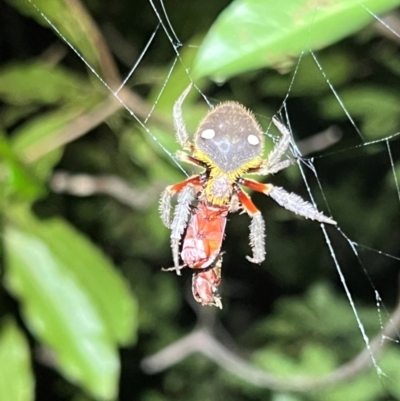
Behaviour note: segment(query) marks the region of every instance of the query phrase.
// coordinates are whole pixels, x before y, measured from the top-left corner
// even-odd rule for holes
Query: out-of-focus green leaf
[[[393,396],[394,399],[400,399],[400,373],[398,367],[398,362],[400,359],[400,351],[397,346],[397,344],[389,344],[385,350],[384,350],[382,358],[378,362],[385,376],[384,380],[384,384],[383,388],[388,389]]]
[[[25,211],[13,211],[13,222],[7,222],[4,233],[6,256],[6,285],[21,302],[24,318],[35,335],[53,350],[59,367],[71,380],[80,384],[89,392],[100,399],[112,399],[116,395],[119,372],[118,344],[127,344],[132,341],[136,328],[136,303],[123,280],[109,261],[86,239],[60,219],[41,222]]]
[[[320,345],[315,343],[304,346],[297,358],[292,358],[277,350],[271,347],[258,350],[253,357],[255,362],[265,370],[268,371],[273,372],[281,376],[290,376],[303,375],[305,372],[316,377],[325,375],[334,369],[337,363],[334,353],[326,347]]]
[[[23,119],[32,115],[40,108],[39,104],[30,103],[30,104],[23,105],[16,107],[12,105],[5,106],[0,112],[0,120],[2,123],[2,127],[6,128],[14,126]]]
[[[13,203],[17,200],[33,201],[45,193],[44,187],[18,159],[4,135],[5,134],[0,133],[0,207],[5,208],[9,203]]]
[[[393,91],[377,87],[373,87],[364,85],[363,87],[354,87],[345,91],[340,92],[340,97],[347,110],[355,121],[360,122],[361,133],[369,140],[379,139],[394,133],[400,125],[400,116],[398,110],[398,106],[400,103],[400,97],[394,89]],[[331,96],[321,103],[322,109],[322,113],[326,118],[337,119],[342,118],[344,121],[348,119],[346,113],[335,97]]]
[[[59,66],[52,66],[39,61],[22,64],[11,64],[4,67],[0,70],[0,98],[8,103],[19,106],[35,103],[54,105],[56,103],[70,101],[76,102],[79,99],[91,96],[90,93],[94,90],[93,86],[86,85],[84,80],[80,78],[75,74],[64,69]]]
[[[316,392],[315,396],[312,399],[316,401],[322,400],[327,401],[341,401],[345,399],[355,401],[375,401],[381,399],[381,397],[385,397],[385,390],[383,385],[380,386],[376,384],[379,380],[376,371],[372,371],[367,374],[365,374],[348,383],[342,383],[334,387],[324,391]]]
[[[164,82],[160,79],[157,84],[152,88],[152,92],[149,97],[150,104],[156,102],[156,106],[155,110],[162,113],[168,118],[172,118],[172,109],[175,102],[190,83],[187,72],[186,66],[192,65],[197,53],[197,47],[200,41],[198,37],[190,39],[191,46],[182,48],[180,52],[180,58],[181,62],[177,63],[173,69],[168,81],[168,88],[164,92],[163,88]],[[190,99],[197,98],[199,94],[197,88],[192,88],[192,90],[185,99],[185,103],[191,103]],[[160,97],[160,92],[163,95]]]
[[[296,358],[291,357],[271,346],[265,348],[257,351],[254,355],[255,362],[264,369],[269,372],[273,372],[278,375],[284,377],[289,377],[293,380],[308,380],[304,377],[312,378],[324,377],[339,367],[337,357],[332,349],[313,343],[303,347]],[[323,388],[310,394],[310,399],[316,401],[322,400],[329,401],[353,400],[356,401],[373,401],[384,395],[390,389],[393,393],[398,391],[399,386],[396,380],[389,380],[381,385],[377,385],[379,378],[376,370],[373,366],[349,382],[341,382],[327,388]],[[398,352],[393,353],[387,352],[382,361],[378,361],[379,366],[383,369],[384,374],[393,379],[398,377]],[[381,381],[385,378],[381,376]]]
[[[264,322],[257,326],[256,332],[263,332],[277,339],[285,338],[291,341],[295,341],[301,338],[305,341],[311,341],[311,333],[316,338],[329,340],[330,336],[334,336],[336,339],[350,337],[354,338],[355,346],[358,346],[359,337],[357,337],[359,330],[356,320],[352,311],[348,306],[346,298],[337,295],[331,286],[324,282],[318,282],[313,285],[304,296],[300,297],[296,296],[292,296],[284,298],[278,300],[275,307],[276,310],[274,315],[264,320]],[[361,320],[368,333],[379,330],[376,319],[376,314],[367,308],[357,305],[357,310]]]
[[[312,56],[309,54],[303,57],[297,69],[296,78],[293,82],[290,92],[292,96],[315,96],[319,94],[331,93],[331,89],[327,83],[326,79],[319,69]],[[337,51],[335,52],[329,50],[318,54],[318,60],[320,64],[324,66],[324,72],[329,78],[330,83],[337,89],[352,78],[355,65],[354,62],[346,53]],[[289,73],[282,75],[276,75],[273,80],[266,76],[262,87],[266,96],[278,96],[285,97],[291,84],[292,77]]]
[[[62,137],[60,133],[63,129],[77,119],[86,110],[96,103],[95,98],[90,102],[77,103],[72,106],[66,106],[56,111],[43,115],[31,120],[17,129],[13,132],[12,143],[13,148],[18,156],[23,160],[29,162],[35,175],[42,180],[46,180],[55,164],[57,163],[62,155],[64,142],[68,142],[68,135],[64,133],[66,137]]]
[[[164,116],[165,120],[170,122],[170,131],[166,130],[158,124],[154,124],[151,118],[149,120],[149,129],[153,135],[157,137],[157,143],[143,129],[143,136],[146,143],[141,147],[152,147],[159,157],[166,157],[165,153],[159,145],[160,144],[172,153],[180,147],[176,140],[172,118],[172,112],[175,102],[190,83],[185,66],[192,65],[196,52],[196,46],[198,39],[191,40],[192,47],[184,47],[179,55],[182,62],[177,64],[173,69],[168,81],[168,90],[163,90],[164,83],[162,82],[155,86],[150,96],[150,102],[155,104],[154,112]],[[193,89],[188,93],[182,108],[183,108],[185,123],[189,133],[194,133],[196,128],[207,113],[208,109],[206,102],[199,102],[194,106],[194,99],[199,97],[198,87]],[[142,159],[143,148],[136,150],[136,144],[130,147],[132,156],[136,159]],[[172,173],[164,168],[155,168],[157,176],[160,177],[160,174],[170,175]],[[147,165],[153,166],[156,161]],[[159,96],[160,92],[163,95]]]
[[[384,375],[379,375],[375,367],[372,366],[350,381],[345,381],[321,390],[315,391],[312,395],[310,399],[314,401],[340,401],[344,400],[361,401],[374,401],[387,398],[391,400],[398,400],[400,393],[398,362],[400,355],[399,351],[392,346],[388,346],[384,351],[384,355],[377,362]]]
[[[30,353],[28,345],[24,335],[18,328],[13,321],[8,320],[3,323],[0,333],[0,401],[29,401],[34,399],[34,380],[31,368],[30,357]]]
[[[92,66],[97,68],[100,64],[99,59],[100,59],[99,48],[97,45],[98,33],[93,29],[92,22],[89,16],[82,6],[80,2],[73,0],[54,0],[50,1],[44,0],[6,0],[12,5],[25,15],[33,17],[39,24],[49,27],[49,23],[45,20],[44,15],[61,33],[84,57]]]
[[[378,14],[383,13],[400,4],[400,0],[366,0],[362,2],[358,0],[339,0],[331,2],[318,2],[307,0],[289,0],[282,3],[274,1],[256,0],[236,0],[223,11],[207,34],[197,54],[192,75],[196,79],[210,76],[217,80],[222,80],[240,73],[268,66],[283,70],[288,68],[303,51],[308,49],[317,50],[328,46],[360,29],[373,20],[373,16],[368,11]]]

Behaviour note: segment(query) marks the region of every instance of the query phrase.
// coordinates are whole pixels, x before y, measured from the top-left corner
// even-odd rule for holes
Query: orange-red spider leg
[[[186,152],[182,151],[177,151],[176,154],[177,159],[181,161],[186,163],[195,165],[200,167],[205,168],[207,167],[207,164],[199,160],[194,157],[187,154]]]
[[[254,263],[262,263],[265,259],[265,223],[261,213],[254,204],[249,196],[238,187],[236,187],[236,193],[240,202],[245,210],[251,218],[250,231],[250,243],[253,253],[253,257],[245,257],[250,261]]]
[[[261,192],[267,195],[269,195],[271,191],[274,187],[272,184],[266,184],[258,182],[253,180],[241,178],[242,179],[239,179],[238,183],[258,192]]]
[[[167,228],[171,228],[171,202],[172,196],[181,192],[186,186],[191,185],[195,187],[201,185],[202,179],[200,175],[189,177],[189,178],[183,181],[171,186],[169,186],[162,192],[160,200],[159,209],[162,221]]]

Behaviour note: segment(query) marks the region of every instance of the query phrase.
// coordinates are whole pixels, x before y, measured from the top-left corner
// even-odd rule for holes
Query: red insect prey
[[[195,269],[203,269],[212,265],[219,253],[224,238],[224,234],[228,212],[228,207],[216,207],[208,206],[203,203],[199,203],[192,213],[191,218],[188,225],[181,252],[181,258],[188,267]]]

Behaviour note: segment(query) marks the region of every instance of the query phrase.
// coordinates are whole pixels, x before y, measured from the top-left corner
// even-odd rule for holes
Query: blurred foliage
[[[34,399],[34,382],[33,373],[31,369],[30,353],[28,344],[24,334],[10,318],[4,318],[2,324],[2,329],[0,333],[0,389],[8,389],[0,394],[0,399],[5,401],[11,399],[17,401],[28,401]]]
[[[399,349],[393,341],[385,350],[379,364],[387,378],[370,369],[351,381],[305,393],[262,389],[234,377],[202,356],[194,355],[156,376],[145,375],[139,361],[183,337],[198,323],[212,327],[220,341],[240,355],[249,350],[247,358],[254,366],[288,380],[321,377],[344,365],[366,347],[318,223],[300,220],[258,193],[252,197],[267,220],[267,261],[258,267],[248,263],[248,216],[232,215],[227,230],[221,291],[224,307],[221,312],[195,306],[190,293],[190,272],[184,271],[182,279],[159,271],[171,265],[169,234],[158,217],[158,194],[165,186],[183,179],[183,170],[171,156],[178,148],[173,133],[172,106],[192,78],[211,104],[232,98],[253,110],[265,130],[291,88],[286,104],[296,143],[312,156],[319,180],[306,168],[303,173],[320,209],[330,212],[351,242],[332,227],[327,232],[368,337],[378,334],[396,303],[400,229],[399,218],[400,145],[395,134],[400,131],[399,108],[400,59],[397,43],[382,35],[368,10],[379,13],[392,9],[399,1],[389,0],[319,2],[292,0],[278,6],[276,2],[258,0],[165,2],[166,14],[181,43],[175,37],[158,2],[154,4],[166,25],[159,28],[154,39],[120,95],[133,113],[129,113],[112,97],[106,86],[117,88],[119,71],[125,77],[138,59],[159,22],[149,0],[111,2],[67,0],[50,1],[11,0],[0,6],[0,205],[2,229],[2,287],[0,293],[0,400],[146,400],[269,400],[274,401],[361,400],[400,400]],[[192,133],[209,108],[194,89],[182,105],[188,129]],[[307,199],[307,190],[297,165],[270,179]],[[57,171],[88,174],[94,179],[84,187],[65,186],[55,179]],[[315,150],[316,134],[336,127],[341,137],[329,149]],[[121,178],[112,198],[105,189],[101,177]],[[327,82],[327,78],[359,128],[358,134]],[[90,69],[60,38],[65,37],[90,66]],[[219,86],[200,78],[210,77],[230,80]],[[126,187],[131,188],[127,202],[118,202]],[[307,51],[314,50],[321,69]],[[266,152],[274,143],[266,137]],[[183,166],[189,175],[196,170]],[[50,20],[57,30],[48,29]],[[389,140],[365,145],[383,138]],[[377,299],[375,289],[384,300]]]
[[[118,374],[118,357],[115,347],[119,344],[125,345],[131,343],[135,324],[133,320],[136,311],[130,295],[120,277],[115,274],[112,264],[102,256],[100,252],[62,221],[55,220],[39,222],[27,212],[18,210],[11,213],[13,223],[6,223],[4,235],[7,270],[5,276],[5,285],[20,301],[24,318],[33,333],[50,347],[61,370],[73,381],[82,382],[84,386],[100,398],[111,399],[115,393]],[[71,315],[71,310],[76,312]]]
[[[398,0],[387,1],[375,0],[364,1],[361,6],[359,0],[341,0],[321,5],[311,1],[293,0],[286,3],[284,7],[272,1],[246,0],[237,0],[224,10],[206,36],[195,61],[193,74],[195,78],[211,76],[218,80],[222,80],[237,74],[264,67],[272,67],[284,71],[291,67],[297,58],[306,50],[321,49],[355,32],[373,20],[373,14],[381,14],[400,4]]]

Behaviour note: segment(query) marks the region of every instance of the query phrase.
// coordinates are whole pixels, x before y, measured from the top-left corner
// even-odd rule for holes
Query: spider
[[[249,261],[259,264],[265,260],[265,224],[261,214],[247,193],[242,190],[241,186],[263,193],[271,198],[284,208],[306,218],[329,224],[337,224],[334,220],[320,212],[310,203],[304,200],[300,196],[268,183],[262,183],[242,177],[246,174],[258,174],[264,176],[277,173],[291,165],[293,161],[283,158],[290,145],[291,136],[289,130],[274,117],[272,121],[282,135],[279,141],[266,159],[262,158],[264,137],[260,127],[252,113],[238,103],[230,101],[219,104],[207,114],[191,141],[186,130],[181,107],[192,86],[190,84],[176,102],[173,109],[173,117],[177,141],[184,150],[176,152],[178,160],[201,167],[204,171],[174,185],[169,186],[163,191],[160,202],[160,213],[164,225],[171,229],[171,244],[174,266],[168,270],[175,270],[178,275],[181,269],[187,266],[194,269],[203,269],[203,277],[198,274],[193,279],[198,285],[204,277],[209,287],[214,289],[205,292],[214,294],[220,279],[220,250],[223,238],[227,213],[242,209],[251,217],[250,230],[250,244],[253,256],[246,256]],[[171,198],[177,194],[177,204],[171,221]],[[179,251],[181,239],[186,229],[187,231],[181,255]],[[185,264],[179,264],[180,254]],[[211,239],[215,233],[218,238]],[[195,284],[192,291],[195,295]],[[197,206],[192,205],[197,201]]]

